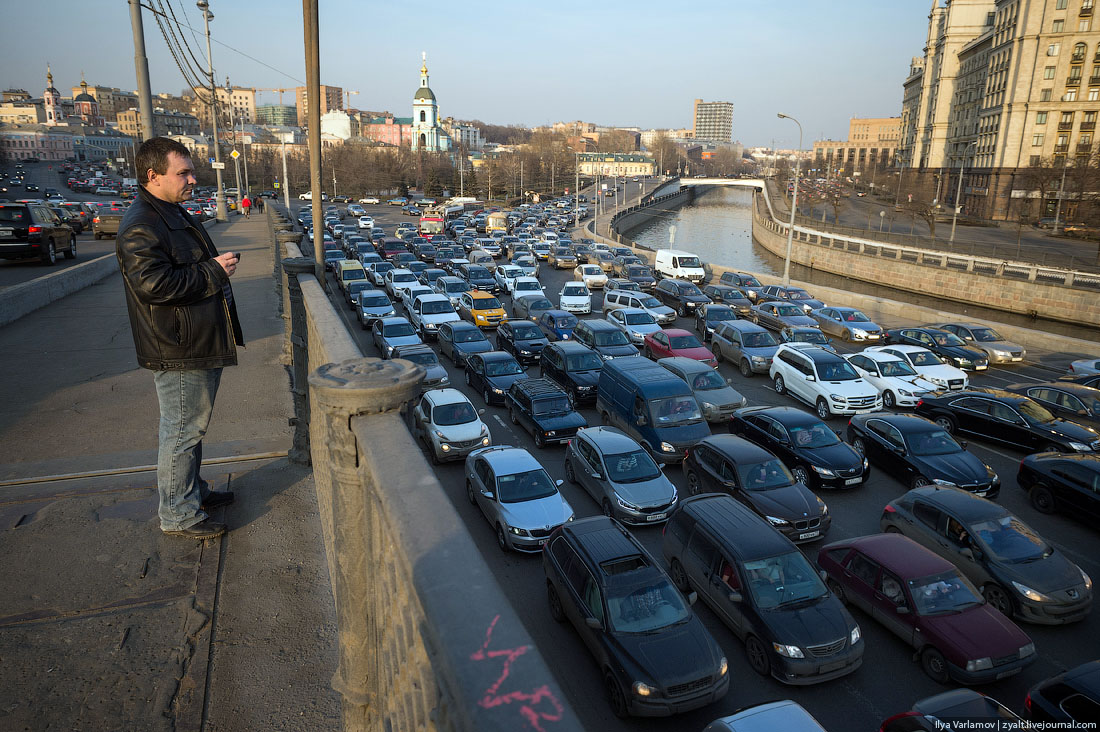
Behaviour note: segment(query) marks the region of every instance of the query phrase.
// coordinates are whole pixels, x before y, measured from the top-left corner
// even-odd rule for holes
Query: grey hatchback
[[[565,478],[572,484],[580,484],[595,501],[600,504],[604,515],[617,519],[625,523],[643,525],[663,522],[677,503],[678,498],[676,489],[652,458],[636,441],[614,427],[599,426],[580,430],[567,446],[565,461]]]
[[[745,320],[722,321],[718,324],[712,336],[711,348],[718,363],[728,359],[731,363],[737,363],[743,377],[750,377],[755,373],[767,373],[778,348],[779,344],[774,335],[759,325]]]

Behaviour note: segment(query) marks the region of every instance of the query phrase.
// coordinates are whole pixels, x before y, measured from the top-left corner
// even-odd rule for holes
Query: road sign
[[[117,159],[116,157],[116,162],[118,162],[122,163],[126,162],[126,158],[124,157],[118,157]]]
[[[233,150],[230,154],[230,155],[235,161],[239,156],[240,158],[240,154],[237,150]]]
[[[280,187],[280,183],[277,181],[274,182],[274,187],[275,189],[279,189]]]
[[[212,164],[211,162],[211,167],[216,170],[225,169],[225,163],[223,162],[213,162]]]

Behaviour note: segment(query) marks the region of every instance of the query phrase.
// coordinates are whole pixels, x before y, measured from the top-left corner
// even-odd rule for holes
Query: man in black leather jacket
[[[189,151],[182,144],[166,138],[150,138],[137,150],[136,167],[140,184],[137,197],[122,220],[116,240],[116,252],[124,282],[127,306],[139,365],[153,371],[160,410],[158,470],[159,520],[163,532],[202,540],[224,534],[226,526],[209,518],[205,510],[233,502],[233,492],[212,492],[208,483],[201,478],[202,439],[207,431],[223,367],[236,364],[236,346],[244,344],[229,279],[235,272],[240,254],[229,252],[219,255],[205,230],[178,204],[190,199],[196,182]]]

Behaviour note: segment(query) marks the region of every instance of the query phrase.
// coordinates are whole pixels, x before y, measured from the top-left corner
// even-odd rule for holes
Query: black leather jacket
[[[121,222],[116,241],[116,253],[124,280],[127,304],[139,365],[152,370],[185,370],[223,367],[237,364],[236,345],[245,345],[234,302],[228,302],[222,287],[229,287],[229,279],[220,264],[212,259],[219,255],[205,229],[180,206],[161,201],[139,186],[138,195]]]

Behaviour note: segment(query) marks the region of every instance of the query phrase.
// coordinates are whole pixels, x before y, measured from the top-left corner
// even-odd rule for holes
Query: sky
[[[846,139],[849,117],[900,116],[902,85],[911,57],[921,55],[927,31],[929,0],[700,0],[687,4],[634,0],[531,2],[389,2],[320,0],[321,83],[360,92],[350,96],[350,107],[409,116],[424,51],[441,116],[532,126],[579,119],[604,125],[668,128],[691,127],[693,99],[734,103],[734,138],[748,145],[797,146],[797,126],[775,116],[780,111],[801,121],[806,148],[816,139]],[[129,90],[136,89],[132,33],[127,0],[0,0],[8,10],[0,37],[0,85],[42,95],[47,62],[64,97],[81,81]],[[298,0],[209,0],[215,76],[219,84],[274,88],[305,84],[302,3]],[[179,94],[187,85],[150,10],[142,9],[152,91]],[[182,33],[203,72],[206,64],[202,17],[193,0],[142,0],[144,5],[176,14]],[[259,103],[278,103],[276,92],[261,94]],[[284,94],[284,103],[294,103],[294,91]],[[49,28],[50,42],[43,43],[42,29]]]

